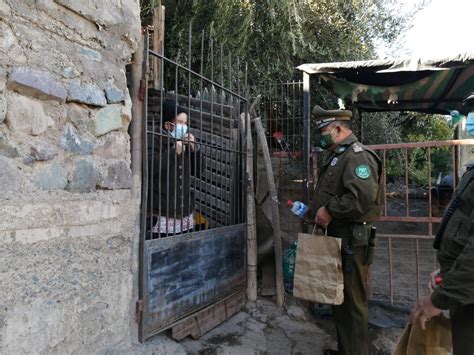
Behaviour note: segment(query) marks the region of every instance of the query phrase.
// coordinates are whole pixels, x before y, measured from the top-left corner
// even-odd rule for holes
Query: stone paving
[[[315,319],[305,304],[290,298],[283,308],[279,309],[271,299],[260,299],[255,302],[249,302],[243,310],[199,339],[195,340],[188,338],[180,342],[175,342],[165,334],[156,336],[143,345],[137,347],[131,352],[138,354],[190,354],[211,355],[280,354],[322,354],[322,350],[327,347],[336,348],[335,333],[332,321],[328,319]],[[402,330],[397,328],[388,330],[370,330],[371,354],[380,355],[393,353],[398,338]]]

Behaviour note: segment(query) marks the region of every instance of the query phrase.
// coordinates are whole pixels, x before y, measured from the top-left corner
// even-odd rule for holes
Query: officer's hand
[[[440,315],[442,311],[434,306],[431,300],[431,296],[429,295],[418,300],[415,307],[412,311],[410,318],[410,323],[418,322],[423,330],[427,329],[426,328],[426,322],[430,320],[432,317]]]
[[[327,228],[332,219],[332,216],[330,215],[325,207],[321,207],[317,212],[315,219],[315,223],[320,226]]]
[[[428,282],[428,288],[431,294],[431,292],[435,289],[437,285],[436,284],[435,277],[439,274],[440,270],[441,269],[438,269],[434,271],[430,274],[429,284]]]

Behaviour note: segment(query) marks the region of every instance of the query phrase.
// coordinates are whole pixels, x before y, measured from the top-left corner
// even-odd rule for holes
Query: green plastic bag
[[[295,265],[297,246],[297,242],[293,241],[290,247],[284,252],[283,257],[283,269],[284,287],[286,292],[292,294],[293,290],[293,282],[295,269]]]

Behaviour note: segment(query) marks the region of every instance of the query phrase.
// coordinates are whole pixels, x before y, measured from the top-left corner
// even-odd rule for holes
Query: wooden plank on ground
[[[188,317],[176,325],[172,329],[172,338],[179,341],[189,336],[196,340],[209,331],[233,316],[243,308],[245,304],[245,295],[244,291],[240,291]]]

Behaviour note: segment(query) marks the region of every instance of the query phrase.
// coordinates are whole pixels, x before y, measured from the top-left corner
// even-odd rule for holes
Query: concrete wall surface
[[[127,348],[134,339],[135,326],[133,320],[136,267],[136,228],[139,204],[136,194],[132,195],[132,176],[130,168],[130,139],[127,131],[131,118],[131,100],[126,84],[125,68],[138,44],[140,33],[139,0],[28,0],[0,0],[0,322],[0,354],[34,354],[101,353]]]

